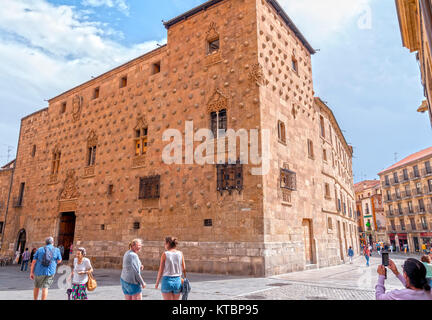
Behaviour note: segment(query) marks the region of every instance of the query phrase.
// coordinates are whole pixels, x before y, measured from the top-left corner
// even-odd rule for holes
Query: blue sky
[[[348,142],[354,146],[354,164],[355,182],[365,179],[375,179],[377,173],[394,163],[396,151],[398,161],[410,154],[431,146],[432,131],[426,114],[420,114],[415,111],[424,98],[420,81],[420,72],[414,55],[402,46],[394,0],[279,0],[283,7],[314,48],[321,50],[313,57],[313,69],[315,93],[328,103],[332,109]],[[46,106],[45,100],[150,50],[166,41],[166,31],[160,20],[168,20],[204,2],[200,0],[160,0],[156,1],[122,0],[0,0],[0,7],[0,91],[0,163],[6,163],[8,145],[13,147],[12,157],[15,153],[21,118]]]

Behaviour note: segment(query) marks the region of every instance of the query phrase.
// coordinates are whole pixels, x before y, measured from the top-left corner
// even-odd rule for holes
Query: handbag
[[[97,287],[97,282],[94,278],[92,274],[93,273],[89,273],[88,278],[87,287],[88,291],[94,291]]]

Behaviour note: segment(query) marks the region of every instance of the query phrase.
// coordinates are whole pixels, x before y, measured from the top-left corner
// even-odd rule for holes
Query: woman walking
[[[36,248],[33,248],[30,256],[30,265],[33,261],[33,258],[37,250]]]
[[[123,267],[120,280],[121,282],[123,292],[126,300],[142,300],[142,289],[145,289],[146,285],[141,275],[141,271],[144,269],[139,258],[138,253],[142,247],[142,239],[134,239],[129,245],[129,250],[125,254],[123,258]]]
[[[370,264],[369,262],[370,258],[370,254],[371,255],[370,251],[368,247],[365,247],[364,251],[364,255],[366,259],[366,264],[369,268]]]
[[[426,277],[428,282],[431,287],[432,285],[432,258],[428,255],[424,255],[421,259],[421,260],[425,266],[425,267],[427,271]]]
[[[394,290],[387,292],[384,285],[386,277],[386,273],[385,266],[381,265],[379,266],[377,271],[379,275],[378,283],[376,286],[376,300],[432,300],[431,288],[426,279],[426,269],[423,263],[415,259],[407,259],[403,266],[403,275],[400,274],[394,262],[391,259],[389,263],[389,268],[401,282],[406,289],[400,290]]]
[[[87,289],[88,275],[93,272],[93,267],[92,269],[91,263],[89,259],[84,256],[86,256],[86,252],[85,248],[78,248],[76,255],[74,259],[74,267],[72,271],[71,277],[72,281],[72,294],[71,296],[72,300],[88,300],[87,293]]]
[[[165,238],[165,247],[166,251],[162,254],[160,266],[155,288],[158,289],[161,278],[162,278],[162,284],[161,289],[162,295],[164,300],[179,300],[182,286],[182,281],[181,276],[183,272],[185,279],[186,277],[186,270],[184,258],[182,252],[176,249],[178,242],[176,238],[170,237]]]

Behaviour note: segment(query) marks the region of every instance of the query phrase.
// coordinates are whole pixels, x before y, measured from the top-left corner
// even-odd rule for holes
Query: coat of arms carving
[[[251,70],[249,74],[249,80],[253,81],[254,82],[259,86],[264,84],[264,75],[262,66],[258,63],[253,65],[252,64]]]
[[[67,177],[64,183],[64,187],[61,192],[60,195],[60,200],[67,200],[76,199],[78,198],[80,194],[78,190],[77,181],[78,183],[78,177],[75,176],[75,170],[71,169],[73,170],[68,170],[67,175]]]
[[[72,109],[73,119],[74,121],[78,121],[80,118],[81,111],[83,103],[83,99],[81,96],[77,95],[76,94],[72,101]]]

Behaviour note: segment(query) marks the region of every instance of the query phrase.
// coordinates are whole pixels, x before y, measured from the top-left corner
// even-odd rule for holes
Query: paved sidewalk
[[[262,300],[374,300],[374,290],[378,275],[376,274],[377,267],[381,262],[381,258],[372,256],[371,267],[366,267],[364,257],[358,257],[353,264],[348,264],[327,268],[299,272],[266,278],[255,278],[196,274],[188,274],[192,286],[192,290],[189,296],[189,300],[237,300],[241,299]],[[19,266],[0,267],[0,300],[32,300],[33,281],[29,280],[29,272],[19,272]],[[104,270],[98,269],[94,274],[98,282],[98,288],[93,292],[89,293],[89,300],[120,300],[124,299],[119,281],[121,270]],[[161,300],[160,290],[154,290],[157,272],[144,271],[143,276],[148,286],[143,292],[143,298],[147,300]],[[49,300],[67,300],[66,289],[59,289],[65,282],[65,272],[56,275],[52,288],[49,292]],[[401,289],[401,284],[389,270],[388,280],[386,283],[387,289]],[[392,256],[399,269],[405,258],[401,259],[397,256]]]

